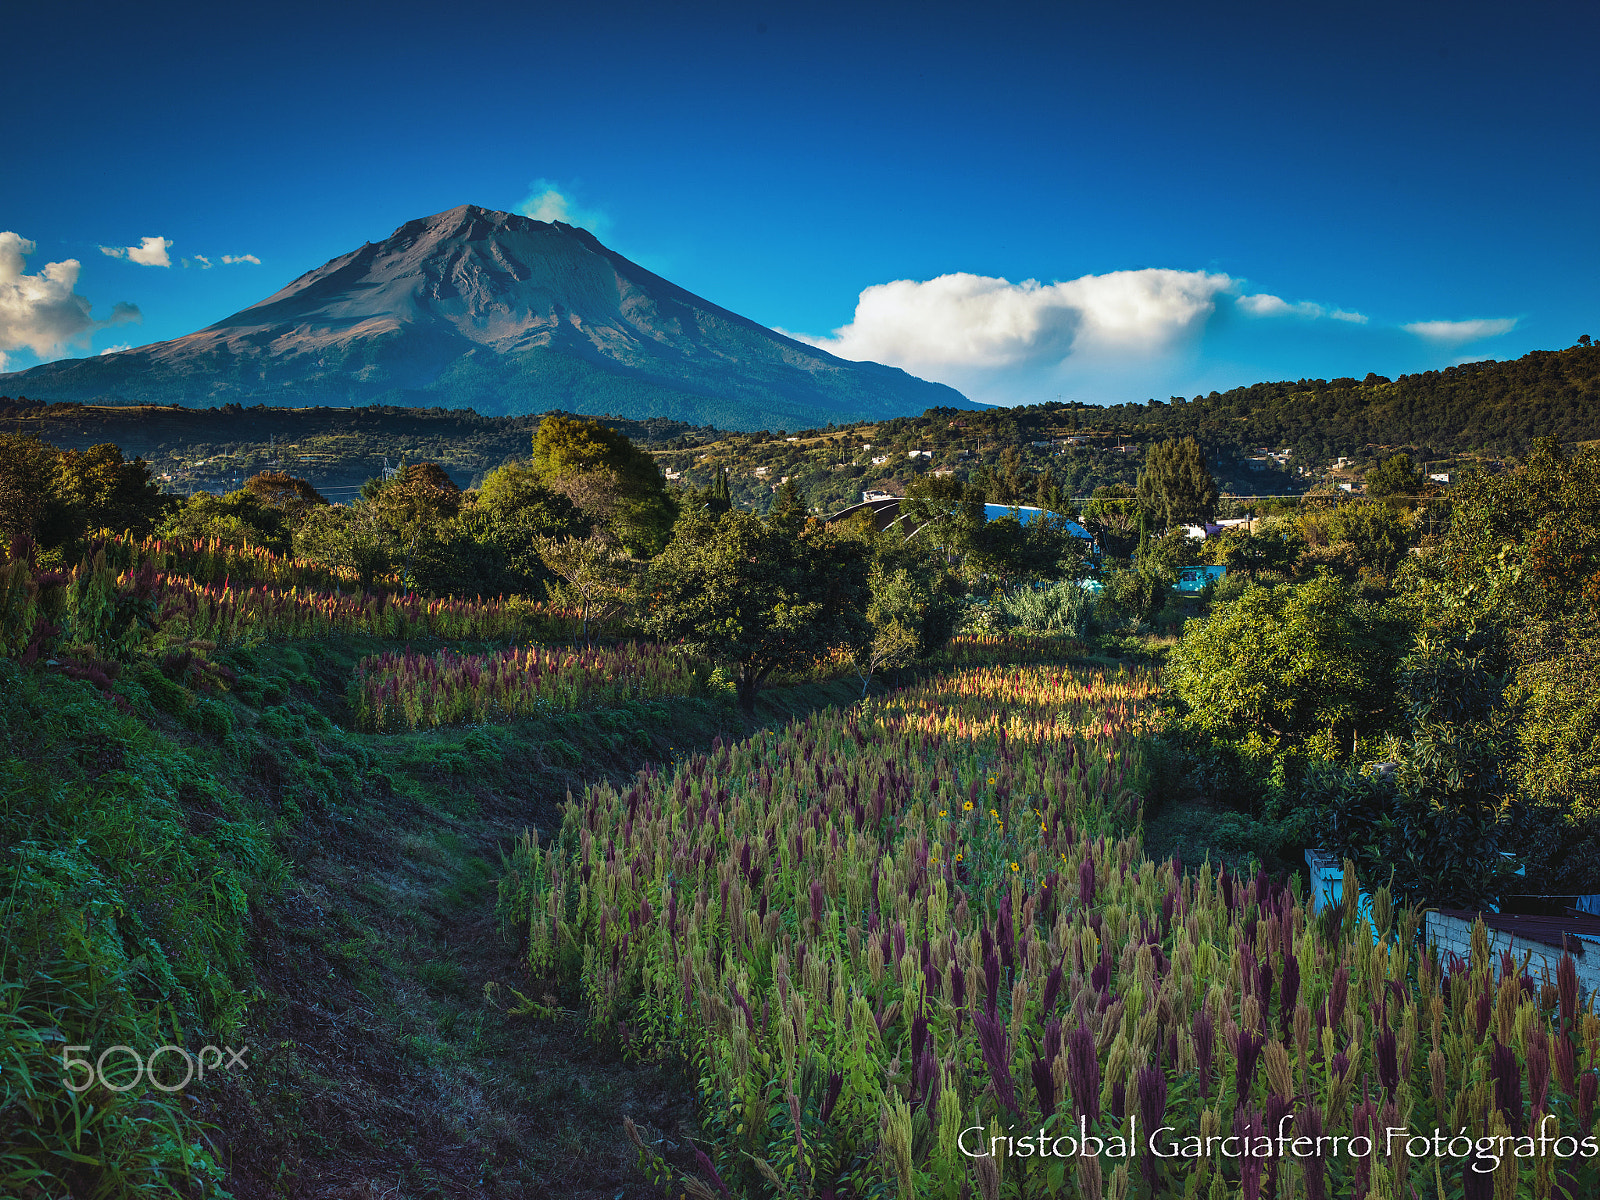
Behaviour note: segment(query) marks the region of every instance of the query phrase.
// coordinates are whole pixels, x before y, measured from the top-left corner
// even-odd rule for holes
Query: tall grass
[[[555,708],[574,709],[628,700],[687,694],[705,686],[710,667],[695,662],[671,648],[651,643],[631,643],[619,646],[560,650],[536,647],[514,648],[494,654],[463,655],[447,650],[425,656],[407,650],[368,657],[357,664],[350,695],[361,728],[371,731],[424,728],[509,719]]]
[[[384,594],[350,594],[205,583],[159,573],[155,557],[144,557],[135,568],[121,569],[113,562],[117,550],[102,546],[70,571],[40,571],[25,554],[0,562],[0,652],[30,666],[62,648],[74,648],[110,660],[200,641],[213,647],[241,645],[269,638],[326,639],[361,634],[398,639],[519,640],[568,637],[573,629],[572,614],[559,607],[521,597],[485,601]]]
[[[683,1054],[698,1078],[706,1145],[699,1173],[679,1183],[693,1195],[884,1197],[1204,1196],[1209,1198],[1600,1195],[1594,1160],[1520,1138],[1543,1125],[1579,1139],[1595,1132],[1600,1020],[1580,1000],[1570,958],[1553,981],[1530,980],[1508,956],[1492,956],[1480,926],[1469,961],[1439,959],[1418,945],[1419,911],[1397,910],[1380,888],[1367,916],[1358,915],[1352,869],[1343,903],[1315,918],[1295,892],[1272,881],[1146,859],[1137,832],[1141,718],[1150,679],[995,667],[963,671],[903,692],[872,710],[829,713],[639,778],[630,788],[595,787],[570,808],[550,845],[529,837],[513,851],[500,892],[503,917],[527,933],[530,969],[579,982],[598,1033],[641,1055]],[[1507,1137],[1496,1163],[1475,1139],[1468,1154],[1412,1155],[1383,1132]],[[1278,1134],[1373,1139],[1297,1154],[1274,1141]],[[1085,1132],[1109,1141],[1096,1156],[1052,1140]],[[646,1166],[667,1169],[641,1141]],[[1036,1152],[1041,1130],[1056,1154]]]
[[[270,588],[277,590],[363,592],[358,574],[322,562],[278,554],[259,546],[235,546],[218,539],[134,539],[113,535],[104,539],[109,564],[124,572],[134,571],[148,561],[163,575],[183,577],[199,584]],[[387,592],[401,590],[399,571],[377,577],[370,591]]]

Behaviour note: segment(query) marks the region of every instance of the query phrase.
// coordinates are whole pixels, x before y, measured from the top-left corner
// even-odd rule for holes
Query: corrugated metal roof
[[[1485,912],[1481,913],[1467,910],[1439,909],[1440,914],[1470,923],[1481,917],[1486,927],[1520,938],[1565,949],[1577,956],[1583,956],[1586,942],[1600,944],[1600,917],[1570,909],[1563,916]]]

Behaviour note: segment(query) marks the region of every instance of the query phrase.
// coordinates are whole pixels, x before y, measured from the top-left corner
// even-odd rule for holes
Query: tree
[[[903,568],[886,571],[876,564],[869,578],[870,599],[867,608],[865,625],[851,649],[851,660],[862,683],[862,698],[866,697],[872,677],[881,669],[907,664],[916,656],[920,643],[920,599],[916,582],[910,572]]]
[[[737,509],[718,518],[693,508],[682,515],[667,547],[651,562],[647,577],[645,627],[650,633],[729,666],[734,674],[739,704],[752,717],[758,688],[776,669],[806,666],[830,650],[850,644],[861,628],[867,597],[867,559],[861,543],[837,536],[830,528],[787,512],[764,519]]]
[[[1322,764],[1309,771],[1304,790],[1318,807],[1321,841],[1339,857],[1353,859],[1364,875],[1392,874],[1396,892],[1413,902],[1470,906],[1496,901],[1512,867],[1499,853],[1527,821],[1516,805],[1507,805],[1505,764],[1509,756],[1509,713],[1503,699],[1507,660],[1500,631],[1464,612],[1453,623],[1421,629],[1397,674],[1398,694],[1404,713],[1404,735],[1387,739],[1382,752],[1391,765],[1381,772]]]
[[[1115,484],[1097,487],[1083,509],[1083,523],[1099,544],[1103,552],[1113,558],[1128,559],[1137,545],[1140,525],[1140,508],[1135,490],[1124,485]]]
[[[306,480],[290,476],[285,472],[262,472],[247,478],[243,489],[258,498],[262,503],[283,511],[293,516],[301,515],[310,508],[328,504],[327,500]]]
[[[1186,729],[1248,746],[1263,758],[1319,740],[1325,753],[1351,744],[1352,735],[1386,730],[1393,712],[1396,670],[1406,647],[1406,627],[1331,575],[1320,575],[1303,584],[1252,588],[1235,600],[1218,603],[1208,619],[1190,621],[1179,644],[1169,654],[1166,679]]]
[[[636,599],[636,590],[643,564],[636,560],[604,529],[596,529],[589,536],[558,539],[546,536],[535,537],[534,546],[545,566],[560,581],[550,590],[551,600],[577,610],[582,638],[590,644],[592,628],[613,618]]]
[[[908,540],[897,525],[881,532],[869,521],[856,521],[843,533],[860,541],[871,559],[865,620],[849,649],[865,694],[874,674],[885,668],[902,666],[929,655],[948,642],[958,626],[964,605],[958,581],[941,552],[920,538]]]
[[[31,437],[0,435],[0,526],[10,538],[27,537],[37,542],[48,562],[75,554],[82,539],[103,529],[144,538],[176,504],[176,498],[164,495],[153,481],[150,468],[141,457],[128,462],[114,444],[99,445],[83,451],[64,451]]]
[[[1216,564],[1224,567],[1229,574],[1241,574],[1253,581],[1263,571],[1277,572],[1286,576],[1291,573],[1306,547],[1306,542],[1296,523],[1276,517],[1253,531],[1242,528],[1230,529],[1210,545],[1210,554]]]
[[[1186,437],[1181,440],[1168,440],[1150,448],[1146,457],[1145,470],[1139,475],[1137,494],[1141,506],[1150,512],[1168,528],[1191,522],[1210,520],[1215,514],[1219,493],[1217,485],[1206,466],[1203,453],[1193,437]]]
[[[633,553],[644,557],[656,552],[669,537],[675,512],[661,472],[648,454],[635,447],[629,439],[601,423],[550,415],[543,419],[533,439],[531,467],[545,485],[568,496],[580,508],[613,529],[619,540]]]
[[[8,544],[26,539],[48,546],[57,545],[71,536],[70,519],[65,507],[54,495],[54,473],[59,451],[34,437],[0,434],[0,530]]]
[[[292,550],[296,556],[325,563],[336,569],[355,574],[362,592],[372,591],[378,576],[390,570],[395,563],[391,534],[382,525],[376,505],[371,500],[347,506],[328,506],[311,510],[293,532]]]
[[[1349,503],[1336,510],[1329,523],[1329,534],[1336,548],[1341,544],[1349,544],[1351,558],[1363,577],[1385,580],[1391,578],[1411,547],[1409,532],[1399,512],[1389,505],[1369,500]]]
[[[285,510],[263,502],[258,494],[242,489],[222,496],[201,492],[189,497],[167,517],[158,530],[160,537],[183,540],[215,540],[231,546],[252,545],[280,553],[290,552],[295,523],[287,522]]]
[[[1415,469],[1409,454],[1401,453],[1387,458],[1377,467],[1367,472],[1364,478],[1367,496],[1377,499],[1393,496],[1417,496],[1421,491],[1423,480],[1421,472]]]

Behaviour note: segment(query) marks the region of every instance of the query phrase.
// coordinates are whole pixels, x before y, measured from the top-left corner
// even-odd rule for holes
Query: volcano
[[[794,428],[912,414],[937,406],[979,408],[955,390],[884,365],[839,359],[704,300],[615,253],[582,228],[463,205],[438,215],[408,222],[383,241],[369,243],[305,274],[263,301],[187,336],[105,356],[54,362],[0,376],[0,391],[37,400],[124,404],[342,406],[373,404],[474,409],[483,415],[517,415],[555,410],[636,418],[656,416],[735,429]]]

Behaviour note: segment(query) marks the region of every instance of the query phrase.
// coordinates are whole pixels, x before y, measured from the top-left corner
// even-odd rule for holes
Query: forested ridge
[[[1476,362],[1390,379],[1380,376],[1265,382],[1210,395],[1099,406],[1073,402],[974,411],[939,409],[865,426],[828,426],[826,431],[869,430],[881,446],[973,447],[976,460],[1037,440],[1084,435],[1085,469],[1079,487],[1131,481],[1121,461],[1092,461],[1114,442],[1137,446],[1193,435],[1213,462],[1237,461],[1266,448],[1291,451],[1296,466],[1321,467],[1339,457],[1374,458],[1405,449],[1420,463],[1466,456],[1504,457],[1524,454],[1539,436],[1570,444],[1600,439],[1600,348],[1585,338],[1569,350],[1532,352],[1516,360]],[[482,416],[470,410],[384,406],[292,409],[262,406],[203,409],[36,404],[23,397],[0,397],[0,420],[68,449],[111,442],[158,465],[205,445],[243,457],[236,468],[247,474],[266,465],[273,441],[307,456],[295,469],[320,485],[367,478],[384,457],[436,460],[466,481],[518,456],[540,416]],[[662,417],[612,416],[605,423],[650,449],[690,449],[714,438],[715,430]]]
[[[1580,344],[1564,351],[1534,351],[1516,360],[1476,362],[1390,379],[1370,372],[1366,377],[1265,382],[1209,395],[1106,406],[1056,402],[961,418],[969,430],[1010,416],[1019,435],[1058,430],[1104,430],[1147,442],[1193,435],[1211,454],[1247,454],[1261,447],[1294,449],[1296,456],[1313,462],[1361,454],[1370,448],[1410,449],[1423,459],[1477,453],[1497,456],[1524,454],[1537,436],[1571,443],[1600,439],[1600,345]],[[893,431],[902,422],[886,422],[879,428]],[[925,425],[932,414],[905,423]]]

